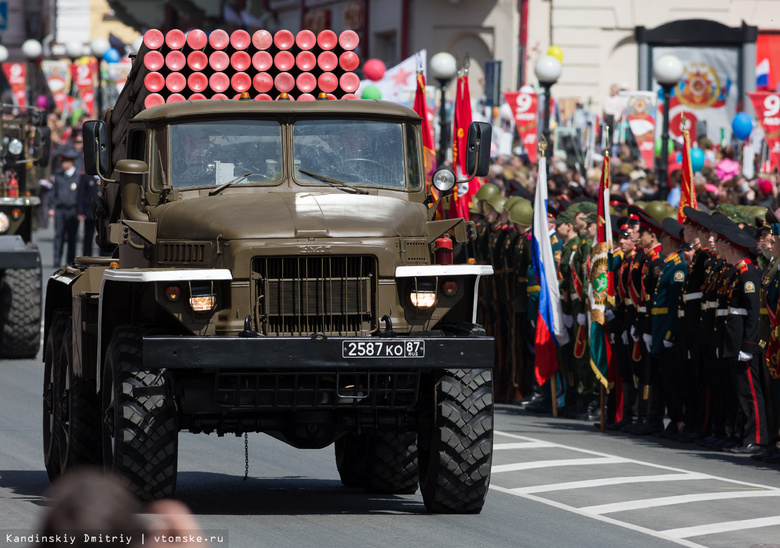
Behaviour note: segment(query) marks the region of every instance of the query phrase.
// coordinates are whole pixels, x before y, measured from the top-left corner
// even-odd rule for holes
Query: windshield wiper
[[[342,181],[320,174],[303,169],[299,169],[300,172],[319,179],[330,184],[330,186],[334,187],[349,193],[358,194],[368,194],[367,190],[360,189],[352,186]]]
[[[209,192],[209,196],[216,195],[236,182],[253,174],[252,172],[248,172],[241,175],[221,185]]]

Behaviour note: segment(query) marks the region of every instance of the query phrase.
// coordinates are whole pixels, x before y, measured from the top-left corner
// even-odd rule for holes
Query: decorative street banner
[[[697,122],[706,125],[706,135],[714,142],[721,142],[721,129],[725,133],[726,139],[730,139],[731,131],[731,122],[736,113],[738,98],[739,50],[735,48],[719,47],[653,47],[653,61],[667,54],[675,55],[682,63],[685,71],[678,85],[673,88],[670,103],[670,114],[669,133],[675,139],[682,136],[681,119],[683,111],[690,131],[691,142],[696,142],[696,136]],[[661,123],[656,128],[657,137],[660,137]],[[653,85],[657,93],[660,88],[654,80]],[[659,101],[659,109],[663,108],[662,102]]]
[[[750,98],[759,122],[764,131],[769,153],[770,170],[780,169],[780,94],[767,92],[754,92],[747,94]]]
[[[14,100],[17,105],[27,105],[26,77],[26,65],[23,63],[3,63],[2,68],[9,83]]]
[[[89,57],[83,57],[71,65],[71,77],[73,78],[84,106],[84,111],[91,117],[94,113],[95,98],[94,91],[94,83],[93,76],[95,72],[93,65],[94,59]]]
[[[537,160],[537,126],[538,98],[536,93],[522,92],[504,92],[504,96],[505,100],[512,110],[512,114],[514,118],[519,137],[526,151],[530,162],[535,163]]]
[[[653,169],[655,150],[654,142],[655,130],[655,121],[654,117],[656,93],[644,91],[634,91],[630,92],[620,92],[620,96],[624,98],[626,102],[627,121],[639,148],[646,169]]]
[[[66,60],[43,60],[41,63],[41,69],[45,77],[55,103],[57,110],[61,112],[65,106],[66,98],[68,94],[68,70],[69,62]]]

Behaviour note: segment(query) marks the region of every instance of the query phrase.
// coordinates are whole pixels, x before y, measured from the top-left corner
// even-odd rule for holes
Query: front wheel
[[[66,310],[55,310],[47,336],[44,351],[43,415],[43,441],[44,463],[49,478],[52,482],[61,474],[61,442],[62,430],[60,396],[62,384],[61,350],[63,339],[70,317]]]
[[[134,327],[121,327],[116,329],[109,345],[103,370],[103,383],[101,387],[103,407],[103,460],[106,471],[123,477],[131,489],[144,501],[173,496],[175,491],[177,468],[178,430],[178,416],[172,396],[168,393],[164,378],[158,371],[142,369],[142,330]]]
[[[483,507],[490,481],[493,441],[493,398],[492,371],[488,369],[448,369],[428,377],[426,384],[422,387],[418,442],[419,451],[420,487],[426,508],[433,513],[479,513]]]
[[[42,277],[40,259],[38,258],[37,267],[29,269],[8,269],[0,272],[0,293],[1,297],[0,312],[0,356],[7,358],[35,358],[40,347],[41,315],[41,281]]]
[[[412,494],[417,491],[418,475],[418,453],[415,432],[380,432],[368,434],[348,434],[336,441],[335,448],[337,466],[342,483],[347,487],[362,487],[370,492],[393,494]]]

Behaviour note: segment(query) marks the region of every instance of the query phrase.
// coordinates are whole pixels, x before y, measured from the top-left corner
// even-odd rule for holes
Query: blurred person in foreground
[[[156,501],[144,509],[137,497],[126,488],[118,477],[105,474],[97,468],[81,468],[65,474],[57,479],[46,493],[51,503],[44,515],[33,545],[36,548],[67,546],[101,548],[124,546],[132,548],[143,546],[166,546],[174,548],[186,545],[203,548],[210,544],[198,541],[205,535],[184,503],[168,499]]]

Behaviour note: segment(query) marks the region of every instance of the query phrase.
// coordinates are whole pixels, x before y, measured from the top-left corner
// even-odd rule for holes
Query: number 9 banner
[[[512,111],[519,137],[525,149],[531,163],[536,163],[537,159],[537,124],[538,102],[537,93],[517,92],[504,92],[503,94]]]
[[[748,94],[750,98],[759,122],[765,134],[769,152],[770,171],[780,170],[780,94],[768,92],[753,92]]]

